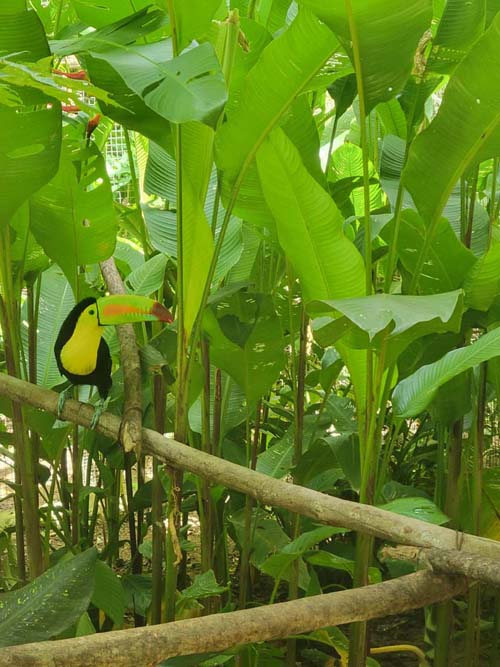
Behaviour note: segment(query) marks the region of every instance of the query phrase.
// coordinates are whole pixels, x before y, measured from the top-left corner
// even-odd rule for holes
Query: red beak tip
[[[168,323],[172,323],[174,319],[172,315],[161,303],[155,302],[152,309],[152,313],[158,320],[163,321]]]

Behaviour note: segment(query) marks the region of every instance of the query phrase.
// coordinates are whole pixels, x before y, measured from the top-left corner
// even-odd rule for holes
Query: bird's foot
[[[71,392],[72,388],[71,384],[70,386],[65,389],[61,392],[60,392],[58,401],[57,410],[57,417],[60,418],[63,409],[69,393]]]
[[[100,399],[97,403],[95,407],[94,414],[90,425],[90,429],[93,430],[96,428],[100,417],[106,411],[108,403],[108,399]]]

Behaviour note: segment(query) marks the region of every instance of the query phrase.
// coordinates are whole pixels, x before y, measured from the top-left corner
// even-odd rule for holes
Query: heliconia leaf
[[[489,28],[475,43],[455,70],[446,88],[439,111],[428,127],[418,135],[412,145],[403,175],[404,184],[408,188],[419,211],[427,222],[438,219],[452,191],[461,175],[470,166],[489,157],[500,155],[500,52],[498,45],[500,38],[500,15],[497,16]],[[488,67],[483,66],[488,61]]]
[[[97,557],[96,549],[90,549],[74,557],[64,560],[48,570],[23,588],[0,595],[0,647],[46,640],[58,635],[77,621],[87,609],[94,587],[94,576]]]
[[[110,183],[106,171],[105,162],[95,143],[80,149],[75,141],[66,142],[59,172],[49,183],[35,194],[31,201],[31,228],[35,237],[48,255],[60,265],[72,287],[76,290],[78,266],[99,262],[111,256],[115,247],[117,226]]]
[[[393,392],[392,401],[395,414],[399,417],[408,417],[417,415],[425,410],[434,397],[439,387],[457,375],[483,362],[500,355],[500,327],[483,335],[475,342],[468,346],[456,349],[449,352],[436,362],[424,366],[398,384]]]
[[[400,91],[410,74],[414,59],[415,50],[426,28],[430,27],[432,16],[432,2],[428,0],[415,0],[411,2],[404,0],[353,0],[349,4],[352,11],[352,23],[356,30],[351,33],[350,22],[344,2],[326,2],[322,0],[299,0],[299,4],[310,9],[341,38],[350,55],[353,47],[359,50],[361,71],[360,75],[366,100],[367,113],[378,103],[392,98]]]
[[[239,94],[237,107],[228,110],[228,120],[217,133],[216,141],[218,166],[223,172],[223,191],[228,194],[242,170],[250,164],[259,146],[272,129],[276,126],[287,109],[333,52],[337,44],[333,33],[312,14],[305,11],[300,13],[289,28],[267,46],[254,66],[246,76]]]
[[[472,308],[483,311],[487,311],[500,292],[500,274],[499,270],[500,262],[500,242],[495,242],[490,248],[483,257],[479,259],[471,269],[466,277],[464,284],[465,298],[466,305]]]
[[[355,246],[344,234],[342,216],[329,195],[304,168],[296,148],[278,128],[261,147],[257,155],[258,170],[266,200],[275,218],[280,243],[301,281],[306,300],[362,296],[364,292],[364,264],[361,256]]]
[[[40,91],[26,87],[18,87],[1,88],[10,91],[10,106],[0,108],[0,224],[6,223],[24,201],[52,178],[58,170],[61,145],[61,110],[60,105]],[[35,11],[21,11],[26,5],[22,2],[18,12],[12,3],[2,3],[0,10],[0,54],[5,55],[12,54],[12,60],[27,62],[34,62],[49,55],[50,51],[42,24]]]

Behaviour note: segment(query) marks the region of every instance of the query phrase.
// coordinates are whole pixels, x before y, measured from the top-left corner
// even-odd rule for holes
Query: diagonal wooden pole
[[[203,478],[249,495],[266,505],[278,506],[311,518],[323,524],[339,526],[365,533],[400,544],[456,550],[489,558],[500,560],[500,542],[454,531],[450,529],[400,515],[372,506],[345,500],[273,478],[195,449],[148,429],[143,429],[142,435],[144,450],[173,467],[189,471]],[[0,395],[25,404],[56,414],[59,394],[4,374],[0,374]],[[93,407],[74,400],[67,400],[61,418],[89,428],[93,415]],[[120,418],[105,412],[100,418],[97,429],[101,434],[117,440],[120,428]]]
[[[109,632],[62,640],[36,643],[6,648],[0,651],[0,667],[153,667],[163,660],[176,656],[220,652],[231,647],[247,643],[273,640],[313,631],[321,628],[397,614],[450,598],[464,592],[467,588],[465,579],[426,572],[416,573],[362,588],[309,597],[278,604],[159,625]]]

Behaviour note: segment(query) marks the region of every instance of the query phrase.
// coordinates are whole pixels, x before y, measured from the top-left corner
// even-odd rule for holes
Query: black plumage
[[[111,373],[112,369],[112,362],[109,348],[105,340],[101,337],[98,349],[95,369],[91,373],[83,375],[79,375],[72,373],[65,368],[61,359],[61,353],[63,348],[73,335],[80,315],[91,305],[97,303],[95,298],[89,297],[81,301],[73,308],[64,321],[61,327],[56,341],[54,347],[54,351],[59,371],[69,380],[72,385],[92,385],[97,387],[101,399],[104,400],[108,397],[109,391],[112,385]],[[97,306],[96,308],[96,318],[97,316]],[[82,341],[82,346],[85,342],[86,341]]]

